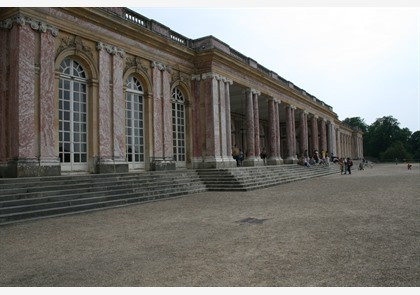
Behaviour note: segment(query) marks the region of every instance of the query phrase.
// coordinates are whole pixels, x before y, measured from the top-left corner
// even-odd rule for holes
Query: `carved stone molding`
[[[122,49],[116,47],[116,46],[105,44],[101,42],[98,42],[96,48],[99,51],[105,49],[109,54],[114,55],[118,55],[122,58],[126,57],[125,56],[125,51]]]
[[[261,92],[255,89],[251,89],[252,94],[261,95]]]
[[[13,26],[15,24],[19,26],[29,25],[33,30],[43,33],[47,32],[47,31],[51,33],[52,36],[57,37],[59,32],[59,30],[55,27],[48,24],[42,21],[32,19],[28,17],[21,15],[20,15],[4,20],[0,22],[0,28],[10,30]]]
[[[169,67],[161,63],[154,61],[151,62],[151,67],[153,68],[157,68],[161,71],[169,70],[167,71],[171,72]]]
[[[180,72],[181,71],[174,70],[172,74],[172,82],[181,81],[187,84],[190,80],[190,77],[187,75]]]
[[[79,36],[63,38],[62,37],[61,42],[61,43],[58,49],[57,50],[57,54],[59,54],[63,51],[67,49],[74,49],[77,51],[83,52],[92,58],[93,56],[91,48],[85,45],[84,45],[82,40]]]
[[[228,78],[212,72],[207,72],[209,73],[204,73],[195,75],[191,75],[191,80],[196,80],[198,81],[208,79],[216,79],[217,81],[221,81],[230,85],[234,84],[232,80]]]
[[[255,89],[251,88],[248,88],[244,90],[243,89],[242,94],[244,94],[249,93],[259,95],[261,94],[261,92]]]
[[[138,71],[141,71],[147,74],[149,69],[149,68],[142,63],[140,58],[135,56],[127,56],[125,60],[126,61],[125,68],[125,72],[130,68],[135,68],[137,72]]]
[[[201,79],[201,75],[199,74],[194,74],[192,75],[191,76],[191,81],[200,81]]]

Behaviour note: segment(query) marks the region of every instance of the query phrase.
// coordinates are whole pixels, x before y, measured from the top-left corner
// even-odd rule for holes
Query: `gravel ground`
[[[130,206],[95,212],[52,218],[11,225],[0,226],[0,286],[86,286],[198,286],[274,286],[302,286],[378,287],[395,286],[420,287],[420,170],[417,164],[409,171],[404,164],[383,164],[360,171],[354,170],[352,175],[332,175],[244,193],[207,192],[170,200]]]

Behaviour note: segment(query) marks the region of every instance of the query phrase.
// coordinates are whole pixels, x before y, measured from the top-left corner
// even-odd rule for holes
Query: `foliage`
[[[381,152],[379,157],[381,161],[385,162],[394,161],[395,158],[399,161],[412,160],[412,155],[408,152],[407,151],[404,144],[400,141],[395,141],[384,152]]]
[[[394,161],[396,157],[400,161],[405,159],[409,160],[413,159],[420,160],[420,130],[413,133],[407,128],[400,128],[398,120],[390,116],[385,116],[378,119],[369,126],[359,117],[347,118],[342,122],[352,127],[356,127],[360,129],[364,132],[364,156],[377,158],[382,161]]]
[[[356,127],[360,129],[363,133],[366,133],[368,126],[362,118],[358,117],[353,117],[349,118],[345,118],[347,119],[343,120],[343,123],[348,125],[351,127]]]

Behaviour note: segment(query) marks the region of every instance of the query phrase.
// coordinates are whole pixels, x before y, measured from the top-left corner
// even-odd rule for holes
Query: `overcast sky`
[[[334,6],[327,1],[292,1],[296,4],[281,5],[277,2],[259,1],[241,1],[241,7],[237,4],[228,6],[221,1],[201,2],[198,6],[196,1],[173,1],[133,2],[129,8],[150,19],[154,19],[186,37],[193,39],[211,35],[226,43],[232,48],[251,58],[331,106],[341,120],[350,117],[361,117],[369,125],[378,118],[391,115],[399,121],[401,128],[408,128],[413,132],[420,130],[420,1],[379,1],[391,5],[367,7],[357,1],[350,7]],[[307,3],[318,3],[310,8]],[[131,7],[142,3],[142,7]],[[404,5],[409,7],[401,7],[397,4]]]

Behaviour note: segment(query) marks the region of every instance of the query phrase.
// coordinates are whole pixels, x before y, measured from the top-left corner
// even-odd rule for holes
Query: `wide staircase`
[[[24,220],[31,220],[51,216],[57,216],[96,210],[142,202],[147,202],[207,191],[207,189],[194,170],[128,173],[120,174],[99,174],[46,177],[38,177],[7,179],[0,179],[0,224],[14,223]]]
[[[312,166],[308,168],[294,164],[289,165],[268,166],[250,167],[240,167],[225,169],[217,169],[197,170],[200,177],[206,185],[209,191],[246,191],[264,188],[301,180],[338,173],[338,167],[332,163],[330,166]]]
[[[48,217],[92,211],[138,203],[174,198],[181,196],[208,191],[247,191],[330,174],[339,172],[337,167],[314,167],[306,168],[296,165],[280,165],[278,166],[248,167],[241,167],[226,169],[210,169],[190,170],[133,172],[118,174],[97,174],[45,177],[39,177],[4,179],[0,178],[0,225]]]

